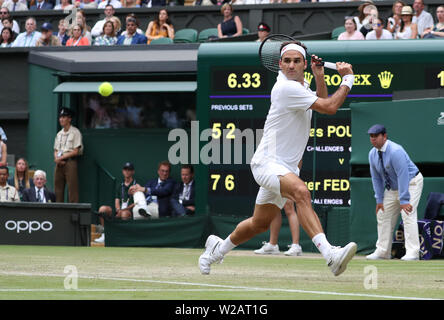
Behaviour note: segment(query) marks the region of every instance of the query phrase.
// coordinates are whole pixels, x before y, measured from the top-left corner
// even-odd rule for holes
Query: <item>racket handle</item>
[[[337,70],[336,65],[335,63],[328,62],[324,62],[324,67],[327,68],[335,70]]]

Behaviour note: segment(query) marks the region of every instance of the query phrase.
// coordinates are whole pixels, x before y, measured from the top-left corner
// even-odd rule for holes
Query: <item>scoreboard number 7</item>
[[[225,182],[224,186],[227,191],[231,191],[233,190],[235,186],[234,177],[232,174],[228,174],[225,178]],[[217,190],[219,181],[221,177],[221,175],[219,174],[211,174],[210,178],[214,180],[212,186],[212,190],[215,191]]]

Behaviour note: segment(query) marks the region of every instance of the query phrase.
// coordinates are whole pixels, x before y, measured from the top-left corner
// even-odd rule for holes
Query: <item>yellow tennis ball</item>
[[[99,90],[98,91],[101,95],[106,97],[112,94],[113,92],[113,86],[108,82],[104,82],[99,86]]]

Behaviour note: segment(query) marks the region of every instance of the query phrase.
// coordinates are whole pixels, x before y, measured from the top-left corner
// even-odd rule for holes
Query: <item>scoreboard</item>
[[[199,49],[198,64],[197,118],[200,132],[200,162],[196,169],[197,210],[210,213],[247,216],[252,213],[257,192],[259,187],[252,176],[249,164],[252,156],[262,136],[264,123],[270,106],[270,93],[278,75],[268,71],[261,66],[258,55],[259,43],[237,43],[202,44]],[[346,61],[352,63],[355,76],[355,83],[342,108],[334,116],[324,115],[313,112],[311,133],[304,155],[301,177],[311,192],[314,205],[350,206],[349,164],[351,149],[350,111],[347,107],[352,102],[361,102],[391,100],[394,91],[440,88],[444,87],[444,63],[433,54],[436,50],[443,52],[443,45],[435,41],[419,40],[421,46],[415,41],[386,41],[382,43],[371,41],[304,41],[310,52],[316,53],[327,61]],[[336,71],[325,69],[325,79],[329,94],[333,94],[341,83],[341,78]],[[316,90],[312,72],[308,66],[304,76],[312,91]],[[416,45],[427,53],[412,52]]]

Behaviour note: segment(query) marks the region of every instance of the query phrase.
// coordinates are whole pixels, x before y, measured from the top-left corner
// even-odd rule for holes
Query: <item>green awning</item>
[[[197,88],[197,82],[193,81],[166,81],[162,82],[109,82],[112,84],[114,92],[194,92]],[[102,82],[65,82],[58,85],[53,91],[55,93],[71,93],[98,92],[98,89]]]

